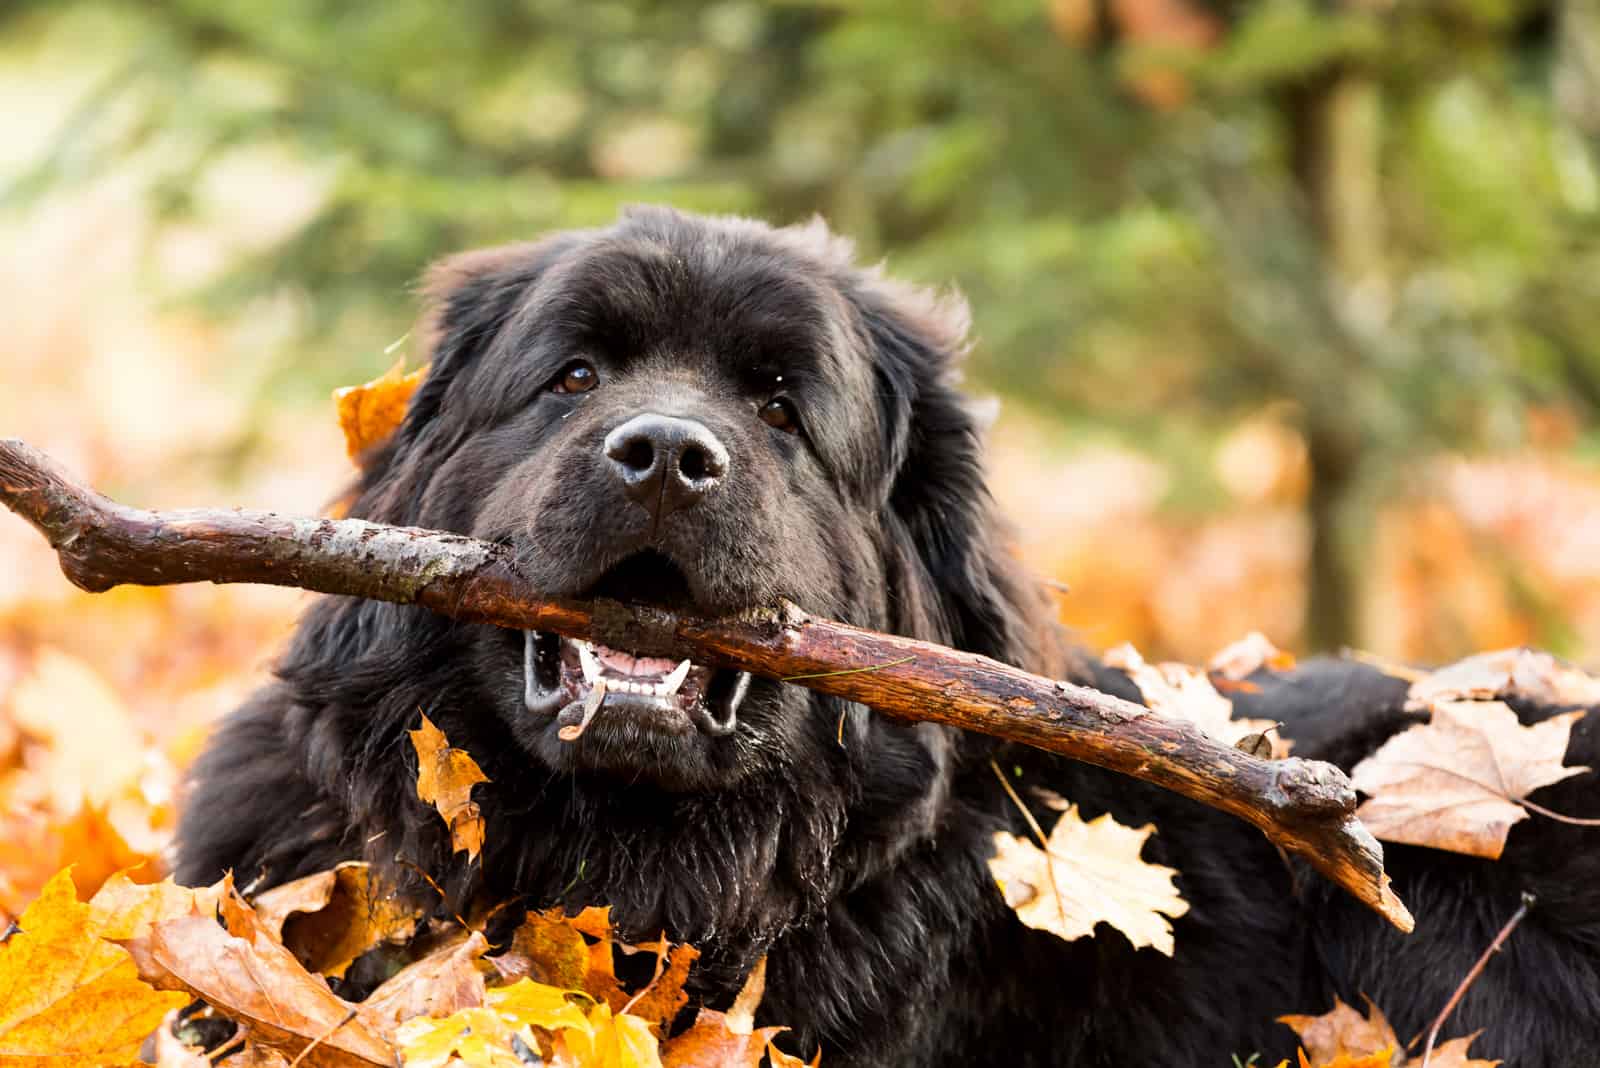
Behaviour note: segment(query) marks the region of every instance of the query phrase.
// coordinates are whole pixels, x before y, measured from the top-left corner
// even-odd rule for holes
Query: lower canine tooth
[[[677,667],[662,680],[657,689],[662,696],[674,695],[681,686],[690,670],[691,664],[689,660],[685,659],[679,663]]]
[[[578,650],[582,672],[586,681],[592,685],[600,677],[601,669],[589,643],[577,640],[576,645]]]

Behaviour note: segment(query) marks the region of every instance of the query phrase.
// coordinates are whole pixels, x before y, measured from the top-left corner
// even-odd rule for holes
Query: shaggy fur
[[[694,941],[704,953],[691,988],[698,1002],[723,1007],[761,955],[770,963],[760,1022],[791,1026],[790,1047],[836,1065],[1222,1065],[1259,1051],[1270,1065],[1293,1048],[1276,1016],[1373,996],[1405,1038],[1424,1027],[1528,889],[1540,903],[1458,1008],[1447,1034],[1486,1029],[1474,1052],[1530,1068],[1573,1064],[1600,1048],[1600,833],[1533,819],[1518,826],[1500,863],[1391,846],[1388,865],[1419,926],[1409,939],[1275,850],[1247,825],[1154,788],[1049,756],[929,725],[907,725],[796,687],[754,679],[728,735],[651,729],[606,706],[578,743],[559,741],[555,722],[523,705],[522,635],[387,604],[327,597],[303,620],[274,682],[229,719],[198,764],[180,836],[180,878],[202,884],[228,868],[257,889],[362,856],[415,887],[417,867],[459,899],[481,892],[538,906],[606,904],[625,933]],[[822,616],[946,643],[1136,698],[1125,676],[1070,653],[1053,631],[1047,606],[1007,555],[981,474],[978,422],[954,386],[966,325],[962,308],[851,265],[848,247],[819,226],[791,230],[644,208],[606,228],[458,258],[435,270],[430,283],[432,370],[395,439],[369,461],[354,515],[475,534],[514,546],[526,573],[551,595],[603,593],[712,613],[789,599]],[[1157,824],[1145,858],[1177,868],[1190,912],[1176,922],[1176,958],[1134,949],[1113,930],[1071,944],[1022,927],[1007,910],[984,868],[993,830],[1027,833],[989,768],[991,757],[1016,775],[1132,825]],[[1240,697],[1243,714],[1286,721],[1300,753],[1350,764],[1407,722],[1403,684],[1357,664],[1315,662]],[[726,446],[727,470],[691,507],[633,503],[605,459],[607,434],[642,411],[688,419]],[[476,792],[489,825],[480,862],[452,855],[443,822],[417,799],[409,730],[422,710],[477,759],[492,781]],[[1541,803],[1575,815],[1600,816],[1592,775],[1542,790]],[[1579,723],[1568,762],[1600,764],[1600,722]],[[599,385],[585,393],[551,390],[575,358],[594,367]],[[789,434],[757,417],[774,397],[792,403],[801,429]]]

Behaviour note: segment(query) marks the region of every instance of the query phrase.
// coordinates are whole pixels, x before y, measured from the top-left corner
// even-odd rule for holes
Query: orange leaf
[[[1369,795],[1356,815],[1378,838],[1491,858],[1499,858],[1512,825],[1528,816],[1519,802],[1538,788],[1590,770],[1584,766],[1562,767],[1572,725],[1584,712],[1570,712],[1524,727],[1510,707],[1499,701],[1442,701],[1435,704],[1431,721],[1396,735],[1354,768],[1351,778],[1357,789]]]
[[[662,1045],[661,1062],[664,1068],[758,1068],[773,1036],[786,1029],[779,1027],[760,1028],[749,1032],[734,1031],[728,1016],[710,1009],[701,1009],[691,1027]]]
[[[357,459],[388,439],[403,421],[410,399],[428,373],[427,364],[408,374],[402,371],[404,361],[400,360],[376,379],[360,385],[337,389],[333,394],[340,426],[344,434],[348,453],[351,458]]]
[[[443,1017],[464,1009],[480,1007],[485,1001],[486,985],[476,963],[489,946],[482,932],[473,931],[461,940],[443,947],[409,965],[385,981],[360,1004],[360,1018],[381,1034],[391,1034],[402,1021],[417,1017]]]
[[[660,1034],[664,1034],[679,1010],[688,1002],[688,996],[683,989],[690,967],[699,955],[699,951],[689,944],[678,944],[671,947],[666,958],[666,966],[649,986],[627,1005],[627,1013],[645,1020]]]
[[[467,751],[450,747],[445,735],[423,714],[421,728],[409,732],[418,755],[417,794],[422,801],[433,804],[451,830],[454,851],[467,850],[470,857],[476,858],[482,846],[484,826],[478,807],[470,798],[472,786],[489,781]]]

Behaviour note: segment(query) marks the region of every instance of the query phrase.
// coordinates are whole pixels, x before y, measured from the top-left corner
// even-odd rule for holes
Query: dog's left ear
[[[1035,670],[1048,670],[1046,633],[1049,607],[1041,586],[1030,578],[1005,543],[1007,533],[988,490],[983,467],[982,436],[993,416],[992,406],[976,404],[957,389],[959,364],[968,347],[969,318],[965,302],[954,294],[937,294],[872,277],[852,297],[875,362],[886,465],[882,482],[897,628],[904,633],[945,643]]]

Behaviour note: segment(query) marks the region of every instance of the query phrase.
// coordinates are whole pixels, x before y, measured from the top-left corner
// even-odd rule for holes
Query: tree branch
[[[585,602],[541,597],[516,570],[510,549],[459,535],[345,519],[297,518],[244,509],[152,512],[123,506],[74,481],[44,455],[19,440],[0,441],[0,501],[36,526],[58,552],[64,573],[78,586],[96,593],[124,583],[157,585],[200,581],[266,583],[422,606],[456,619],[558,633],[649,654],[674,656],[785,680],[864,704],[901,719],[936,722],[1030,745],[1153,783],[1248,821],[1401,928],[1410,931],[1412,917],[1390,888],[1378,843],[1355,818],[1356,793],[1343,772],[1328,763],[1298,759],[1265,761],[1218,742],[1187,721],[1165,718],[1142,706],[1087,688],[1043,678],[981,656],[810,617],[791,605],[722,619],[698,619],[607,600]]]

